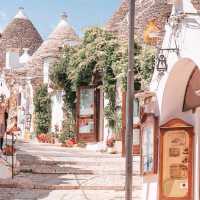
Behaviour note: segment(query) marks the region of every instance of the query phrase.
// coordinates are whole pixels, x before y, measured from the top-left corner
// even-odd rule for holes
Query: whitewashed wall
[[[63,116],[63,106],[62,91],[56,91],[51,97],[52,113],[51,118],[52,116],[51,121],[51,131],[54,132],[55,132],[55,125],[58,125],[60,130],[62,128]]]
[[[162,47],[164,49],[174,48],[179,47],[179,55],[176,54],[176,52],[168,51],[164,51],[167,59],[168,69],[161,77],[155,68],[155,70],[151,84],[151,91],[155,92],[157,97],[158,103],[158,114],[160,118],[160,125],[167,121],[173,118],[180,118],[193,125],[195,129],[195,138],[199,138],[199,114],[194,115],[191,111],[186,112],[182,112],[183,105],[187,83],[188,83],[190,76],[195,67],[200,67],[200,58],[199,54],[200,50],[200,16],[194,14],[198,12],[193,6],[190,0],[183,0],[182,8],[173,8],[171,17],[165,28],[166,31]],[[194,192],[195,200],[199,200],[199,157],[198,153],[199,145],[199,140],[195,140],[194,152],[195,156],[194,185]],[[195,13],[193,14],[189,14],[181,17],[179,23],[174,19],[178,17],[173,16],[179,11],[186,13]],[[144,184],[150,183],[156,192],[157,185],[155,181],[150,181]],[[145,198],[145,200],[155,200],[155,195],[152,194]]]

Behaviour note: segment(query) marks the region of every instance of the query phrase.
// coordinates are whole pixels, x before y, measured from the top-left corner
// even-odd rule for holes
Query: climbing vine
[[[50,77],[53,83],[64,90],[65,94],[64,98],[66,109],[72,113],[75,113],[76,89],[80,86],[94,84],[95,75],[98,74],[101,76],[101,83],[98,83],[98,87],[102,87],[104,91],[105,96],[108,101],[105,108],[105,115],[108,121],[109,128],[115,129],[115,115],[116,107],[115,103],[116,99],[116,84],[118,81],[122,89],[126,90],[126,77],[128,62],[128,48],[126,43],[121,43],[114,35],[107,31],[97,28],[90,28],[85,32],[84,37],[80,45],[73,47],[66,47],[63,51],[63,55],[59,63],[54,68],[50,75]],[[145,55],[147,51],[135,42],[135,66],[134,70],[135,74],[135,81],[134,85],[136,90],[143,89],[144,85],[146,88],[146,82],[149,82],[153,68],[153,53],[148,50],[148,56]]]
[[[44,133],[48,133],[50,127],[51,119],[51,101],[49,96],[48,95],[47,85],[42,85],[37,89],[33,100],[34,100],[35,116],[36,132],[37,134]]]

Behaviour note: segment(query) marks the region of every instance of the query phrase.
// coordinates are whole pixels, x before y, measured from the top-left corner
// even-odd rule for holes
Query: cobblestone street
[[[54,145],[31,143],[27,143],[19,142],[17,145],[17,158],[20,163],[20,170],[15,177],[14,180],[6,179],[0,181],[0,200],[34,200],[38,199],[43,200],[43,199],[54,200],[88,200],[92,199],[97,200],[113,200],[124,199],[124,185],[125,181],[124,170],[124,158],[121,158],[119,154],[113,155],[105,153],[96,152],[75,148],[72,149],[59,147]],[[133,199],[138,200],[142,199],[141,183],[141,178],[138,176],[133,176],[134,181],[133,186],[134,192]]]

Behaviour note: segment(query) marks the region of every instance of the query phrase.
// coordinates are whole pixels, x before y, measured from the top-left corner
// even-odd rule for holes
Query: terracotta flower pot
[[[107,152],[111,154],[115,154],[116,152],[115,147],[108,147],[107,150]]]

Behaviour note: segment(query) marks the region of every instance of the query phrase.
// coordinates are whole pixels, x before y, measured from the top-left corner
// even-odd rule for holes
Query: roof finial
[[[66,12],[62,12],[61,17],[61,19],[66,21],[68,17],[68,16]]]
[[[19,7],[18,10],[18,12],[16,16],[15,17],[15,18],[24,19],[28,19],[24,12],[24,7]]]
[[[24,11],[24,7],[21,6],[17,9],[20,11]]]

